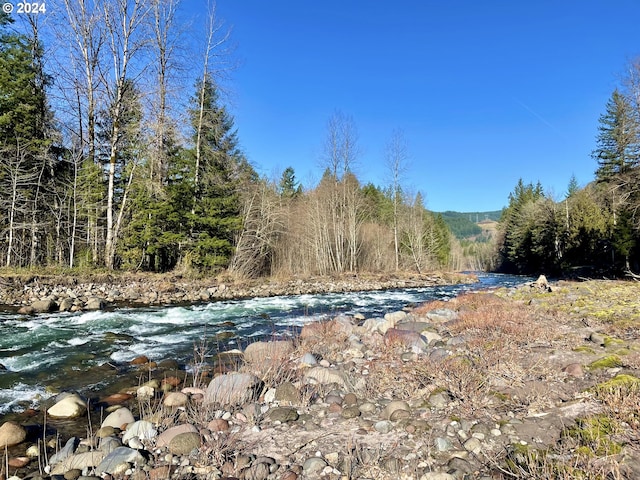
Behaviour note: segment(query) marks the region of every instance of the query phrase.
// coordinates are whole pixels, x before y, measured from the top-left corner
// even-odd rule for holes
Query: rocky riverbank
[[[318,278],[308,277],[280,281],[275,279],[241,280],[230,278],[208,278],[202,279],[186,278],[179,275],[139,274],[63,276],[13,275],[0,276],[0,309],[15,311],[19,309],[25,314],[55,311],[71,311],[94,310],[118,306],[171,305],[257,297],[378,290],[475,282],[477,278],[473,275],[454,273],[434,273],[422,275],[406,273],[399,275],[356,275]]]
[[[419,479],[423,480],[521,478],[640,478],[640,353],[636,284],[613,282],[562,283],[549,288],[542,282],[518,289],[464,295],[448,302],[434,302],[404,311],[390,312],[383,318],[342,317],[307,325],[295,340],[252,343],[243,351],[230,351],[212,358],[204,350],[189,373],[177,370],[173,374],[142,357],[136,360],[140,381],[106,397],[89,400],[72,393],[59,394],[36,411],[29,411],[0,426],[0,447],[8,446],[5,476],[88,480],[102,478],[291,480],[302,479]],[[65,435],[71,425],[85,434]]]

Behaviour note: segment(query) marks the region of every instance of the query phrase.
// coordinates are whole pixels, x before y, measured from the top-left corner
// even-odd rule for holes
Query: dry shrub
[[[334,319],[327,321],[319,321],[310,323],[304,326],[300,333],[298,350],[303,353],[311,353],[319,355],[323,358],[333,358],[336,354],[341,353],[348,347],[348,342],[349,334],[343,324]]]
[[[455,308],[458,299],[454,299],[450,301],[435,300],[425,303],[418,306],[412,310],[412,314],[419,316],[424,315],[434,310],[448,308],[448,309]]]
[[[596,396],[603,404],[607,415],[629,425],[630,429],[629,433],[635,443],[640,442],[640,381],[636,377],[628,376],[628,381],[620,381],[616,382],[616,379],[627,378],[627,375],[621,375],[596,387]]]
[[[464,333],[471,337],[490,339],[501,339],[510,344],[526,345],[530,343],[553,338],[555,329],[551,323],[543,317],[536,314],[531,308],[512,302],[507,302],[492,294],[466,294],[459,297],[459,307],[460,319],[451,326],[452,333],[457,334]]]
[[[428,393],[435,388],[432,384],[433,378],[430,368],[426,367],[426,362],[410,362],[406,363],[399,361],[390,361],[379,359],[369,363],[369,373],[366,379],[365,387],[366,391],[362,393],[365,398],[375,398],[383,394],[391,398],[408,401],[414,398],[422,392]]]
[[[507,452],[497,459],[490,459],[488,463],[493,465],[493,473],[492,478],[504,480],[513,479],[544,480],[554,479],[559,480],[573,480],[577,479],[590,480],[620,480],[627,478],[621,474],[619,464],[613,456],[602,459],[580,455],[575,455],[571,448],[565,447],[557,451],[545,450],[540,450],[520,445],[513,445]]]
[[[486,407],[489,399],[490,388],[487,373],[477,359],[464,355],[455,355],[438,362],[432,362],[428,367],[433,376],[433,382],[437,389],[441,389],[447,392],[454,399],[456,411],[464,415],[472,415]]]
[[[247,372],[256,376],[262,380],[264,384],[264,391],[274,388],[286,382],[294,383],[300,379],[301,375],[297,362],[291,359],[277,361],[267,361],[260,363],[254,363],[242,366],[239,370],[241,372]]]

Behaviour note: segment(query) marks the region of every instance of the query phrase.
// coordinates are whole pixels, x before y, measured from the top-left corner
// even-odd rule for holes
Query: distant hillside
[[[440,214],[445,222],[449,227],[453,234],[459,239],[468,239],[477,237],[485,233],[487,229],[478,224],[492,224],[500,219],[503,210],[498,211],[478,212],[457,212],[451,211],[441,212]]]

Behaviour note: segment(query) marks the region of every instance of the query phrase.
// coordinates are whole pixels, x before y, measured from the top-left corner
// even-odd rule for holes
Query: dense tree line
[[[427,211],[419,194],[410,195],[402,190],[397,169],[389,186],[361,185],[354,171],[359,155],[356,128],[352,118],[336,112],[328,121],[322,160],[326,168],[318,184],[302,188],[290,167],[276,180],[260,178],[243,153],[233,118],[224,104],[219,59],[224,57],[228,34],[211,10],[199,50],[183,38],[187,26],[180,21],[180,0],[53,0],[46,6],[58,16],[49,25],[44,45],[41,18],[30,14],[20,26],[0,12],[0,176],[0,224],[2,265],[10,268],[48,266],[166,271],[178,268],[214,272],[227,268],[242,275],[313,274],[410,269],[420,272],[448,262],[451,249],[450,233],[441,218]],[[406,156],[396,147],[395,154],[397,168]]]
[[[574,178],[570,179],[564,199],[554,199],[545,193],[542,185],[519,181],[509,198],[509,203],[501,219],[501,236],[499,244],[500,266],[501,270],[522,273],[567,273],[577,270],[578,274],[585,273],[630,274],[640,269],[640,119],[640,62],[630,65],[629,73],[622,86],[614,90],[599,120],[598,132],[592,156],[595,161],[595,180],[581,189]]]

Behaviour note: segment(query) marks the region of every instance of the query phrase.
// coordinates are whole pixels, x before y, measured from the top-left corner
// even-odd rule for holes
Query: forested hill
[[[482,234],[482,228],[477,224],[484,221],[499,221],[503,210],[495,210],[497,211],[477,212],[463,212],[447,211],[439,213],[455,237],[459,239],[465,239],[477,236]]]

